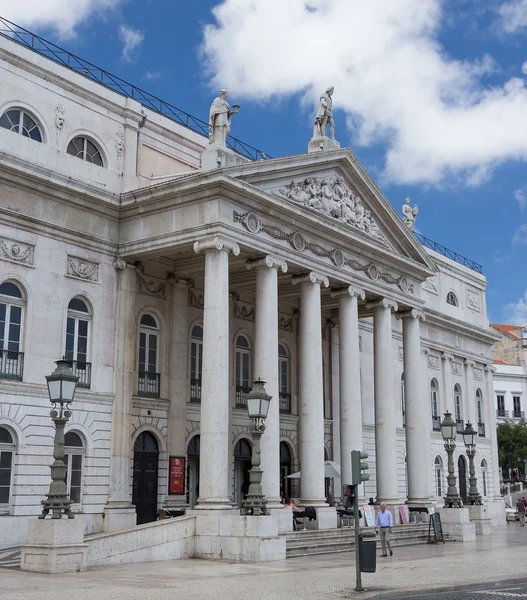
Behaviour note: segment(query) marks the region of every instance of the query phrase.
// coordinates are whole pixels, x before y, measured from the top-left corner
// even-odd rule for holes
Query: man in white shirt
[[[387,557],[387,547],[391,556],[394,556],[390,540],[390,534],[392,533],[393,519],[391,512],[387,510],[385,504],[381,504],[381,509],[376,516],[375,527],[375,533],[380,532],[380,536],[382,548],[382,557]]]

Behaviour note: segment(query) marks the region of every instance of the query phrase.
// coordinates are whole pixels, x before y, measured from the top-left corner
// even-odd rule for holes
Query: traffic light
[[[355,485],[343,485],[343,504],[345,509],[353,509],[355,501]]]
[[[352,466],[352,485],[358,485],[363,482],[369,480],[369,474],[363,473],[361,472],[370,468],[367,462],[363,462],[363,459],[367,459],[369,454],[357,450],[351,452]]]

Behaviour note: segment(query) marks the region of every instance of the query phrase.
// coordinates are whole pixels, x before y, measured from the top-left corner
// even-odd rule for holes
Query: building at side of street
[[[248,488],[252,445],[245,397],[255,379],[262,378],[273,399],[262,442],[263,487],[272,511],[279,515],[281,493],[317,507],[319,528],[336,527],[336,512],[325,503],[329,492],[338,497],[351,472],[350,450],[363,449],[369,453],[370,477],[361,494],[396,509],[400,505],[441,505],[446,491],[446,457],[439,427],[444,411],[452,412],[460,433],[469,420],[478,430],[476,465],[479,489],[495,526],[504,522],[499,480],[491,349],[498,336],[489,330],[486,308],[486,280],[479,265],[414,234],[350,150],[313,142],[307,154],[273,159],[229,136],[226,150],[209,143],[207,124],[120,85],[100,84],[97,71],[75,59],[66,66],[6,37],[0,37],[0,518],[0,548],[25,542],[28,521],[39,514],[49,486],[54,433],[45,379],[61,356],[71,360],[79,383],[66,433],[67,486],[75,511],[83,514],[87,533],[116,530],[155,520],[160,507],[231,511],[240,508]],[[169,457],[185,457],[186,473],[183,494],[169,495]],[[454,458],[462,497],[468,494],[468,461],[460,435]],[[324,478],[324,460],[341,464],[341,479]],[[300,469],[301,479],[287,478]]]

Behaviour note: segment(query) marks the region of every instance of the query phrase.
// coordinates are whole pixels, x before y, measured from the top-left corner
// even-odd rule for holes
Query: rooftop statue
[[[329,87],[321,96],[319,105],[314,123],[314,131],[313,138],[325,137],[326,128],[329,124],[330,130],[330,138],[334,140],[334,120],[332,114],[332,95],[334,91],[334,87]]]
[[[413,208],[410,206],[411,200],[408,196],[405,200],[405,203],[402,208],[403,220],[406,226],[411,230],[415,227],[416,220],[418,212],[418,206],[415,204]]]
[[[228,93],[227,89],[220,89],[220,95],[213,102],[210,109],[209,118],[209,143],[221,147],[226,147],[226,143],[230,130],[231,120],[231,116],[239,111],[239,105],[235,105],[231,108],[227,101]]]

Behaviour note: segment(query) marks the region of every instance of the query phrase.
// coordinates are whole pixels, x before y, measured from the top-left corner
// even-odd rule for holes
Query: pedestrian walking
[[[382,549],[382,557],[388,557],[387,550],[388,548],[390,556],[393,556],[393,552],[390,540],[390,536],[392,532],[393,524],[393,518],[391,512],[386,509],[386,504],[381,504],[381,509],[376,516],[375,527],[375,533],[380,532],[380,537]]]
[[[517,502],[516,507],[518,511],[520,526],[524,527],[525,515],[525,509],[526,511],[525,505],[522,499],[519,499]]]

